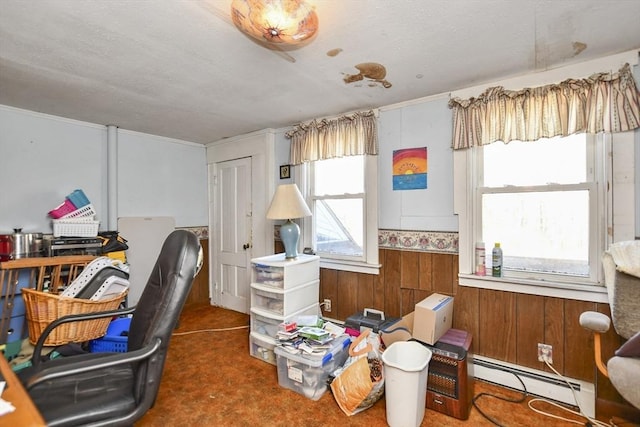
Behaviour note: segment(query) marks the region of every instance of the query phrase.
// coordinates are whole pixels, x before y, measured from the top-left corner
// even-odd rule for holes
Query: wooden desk
[[[8,362],[2,354],[0,354],[0,371],[6,382],[7,386],[2,394],[2,399],[9,402],[16,408],[13,412],[0,416],[0,426],[22,426],[26,427],[47,426],[28,394],[11,368]]]

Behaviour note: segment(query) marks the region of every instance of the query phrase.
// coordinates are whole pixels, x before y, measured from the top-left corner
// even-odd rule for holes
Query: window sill
[[[342,261],[327,259],[323,259],[321,256],[320,261],[320,267],[328,269],[346,271],[369,274],[379,275],[381,264],[370,264],[354,262]]]
[[[464,286],[487,289],[534,295],[601,303],[608,303],[608,297],[606,288],[602,286],[563,283],[513,278],[500,278],[488,276],[481,276],[466,274],[459,274],[459,282],[460,286]]]

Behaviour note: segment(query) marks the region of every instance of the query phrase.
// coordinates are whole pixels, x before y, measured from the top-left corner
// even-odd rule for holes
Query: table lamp
[[[298,225],[291,220],[293,219],[311,216],[311,212],[305,202],[299,190],[295,184],[286,184],[278,186],[267,213],[267,219],[287,220],[287,222],[280,227],[280,236],[284,246],[286,259],[295,259],[298,255],[297,251],[300,229]]]

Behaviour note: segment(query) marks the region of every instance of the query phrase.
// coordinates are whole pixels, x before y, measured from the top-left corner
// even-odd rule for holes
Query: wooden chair
[[[15,299],[19,296],[21,287],[27,287],[41,291],[45,289],[53,293],[57,293],[73,281],[87,264],[96,257],[91,255],[72,255],[69,256],[25,258],[0,262],[0,292],[1,297],[0,312],[0,345],[6,344],[10,334],[11,320],[14,315]]]

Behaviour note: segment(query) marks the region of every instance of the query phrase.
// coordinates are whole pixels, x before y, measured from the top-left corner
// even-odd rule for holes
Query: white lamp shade
[[[278,187],[266,215],[268,219],[291,219],[311,216],[311,212],[305,202],[299,190],[295,184],[285,184]]]

